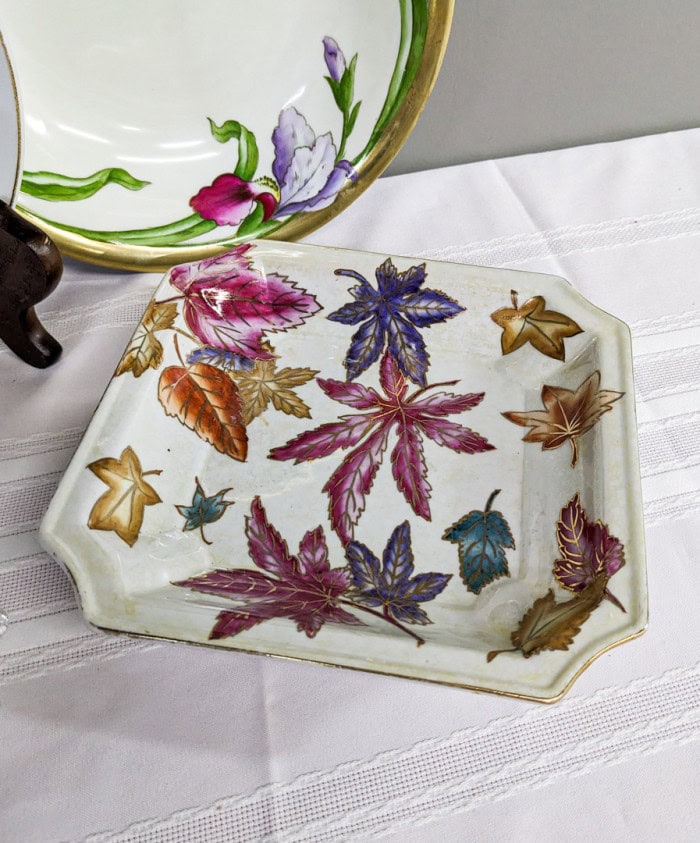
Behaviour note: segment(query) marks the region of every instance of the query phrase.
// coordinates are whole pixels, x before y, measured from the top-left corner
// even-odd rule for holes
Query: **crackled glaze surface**
[[[87,619],[104,628],[325,662],[541,699],[557,698],[595,654],[640,632],[646,623],[646,588],[629,339],[626,326],[584,301],[564,280],[549,276],[257,241],[217,257],[171,269],[150,303],[43,523],[42,540],[75,577]]]

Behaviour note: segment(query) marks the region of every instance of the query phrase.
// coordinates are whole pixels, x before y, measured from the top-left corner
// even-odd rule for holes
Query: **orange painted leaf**
[[[127,446],[123,451],[119,459],[105,458],[90,463],[87,468],[109,487],[93,506],[88,519],[88,528],[97,530],[114,531],[128,546],[133,546],[139,535],[143,521],[145,506],[160,503],[161,499],[155,490],[144,479],[145,474],[161,474],[160,469],[143,473],[139,459],[131,447]]]
[[[529,342],[535,349],[548,356],[563,361],[565,357],[564,338],[574,336],[582,332],[580,326],[569,317],[556,311],[546,310],[546,302],[542,296],[532,297],[519,307],[515,290],[511,292],[513,307],[502,308],[491,314],[491,319],[503,329],[501,338],[502,354],[509,354]]]
[[[511,635],[511,640],[515,650],[496,650],[488,653],[487,661],[491,661],[502,652],[520,651],[526,659],[545,650],[567,650],[585,622],[603,598],[608,578],[603,576],[594,581],[583,593],[569,600],[557,604],[552,588],[545,595],[537,599],[523,617],[517,629]]]
[[[516,424],[531,428],[522,439],[527,442],[541,442],[544,450],[556,449],[568,441],[572,448],[572,466],[576,465],[578,455],[577,440],[595,425],[604,413],[612,410],[612,404],[622,397],[624,393],[608,390],[600,390],[600,371],[595,371],[574,390],[547,385],[542,386],[541,397],[545,409],[522,412],[504,412],[503,416]]]
[[[220,452],[240,461],[246,460],[248,443],[238,388],[229,375],[221,370],[204,363],[197,363],[189,367],[171,366],[163,370],[159,379],[158,397],[167,415],[173,416]]]

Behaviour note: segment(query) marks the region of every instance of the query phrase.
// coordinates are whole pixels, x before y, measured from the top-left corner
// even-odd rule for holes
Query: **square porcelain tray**
[[[645,564],[629,331],[625,325],[587,302],[564,279],[538,274],[433,262],[400,257],[258,241],[213,259],[172,269],[161,284],[132,339],[41,526],[42,543],[71,572],[86,619],[101,629],[295,658],[548,701],[559,698],[595,656],[643,631],[647,616]]]

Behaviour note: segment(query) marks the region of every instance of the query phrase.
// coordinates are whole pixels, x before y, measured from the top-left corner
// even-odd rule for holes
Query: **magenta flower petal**
[[[216,178],[210,186],[204,187],[190,199],[189,205],[204,219],[213,220],[218,225],[238,226],[253,210],[256,201],[261,202],[264,212],[264,220],[269,219],[277,204],[276,198],[270,193],[254,183],[243,180],[232,174],[222,174]]]

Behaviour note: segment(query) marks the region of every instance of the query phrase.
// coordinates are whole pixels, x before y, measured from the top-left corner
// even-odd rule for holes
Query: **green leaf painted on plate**
[[[254,210],[241,222],[236,232],[238,237],[251,237],[255,236],[263,223],[264,211],[262,203],[256,201]]]
[[[242,124],[234,120],[228,120],[218,126],[211,118],[208,118],[212,135],[219,143],[226,143],[233,139],[238,139],[238,161],[233,174],[245,181],[251,181],[257,169],[259,156],[257,144],[254,134]]]
[[[137,179],[125,170],[121,168],[104,168],[87,177],[81,178],[76,178],[46,171],[24,172],[21,184],[21,191],[36,198],[51,201],[79,201],[90,197],[109,184],[115,184],[130,190],[139,190],[151,183]]]

